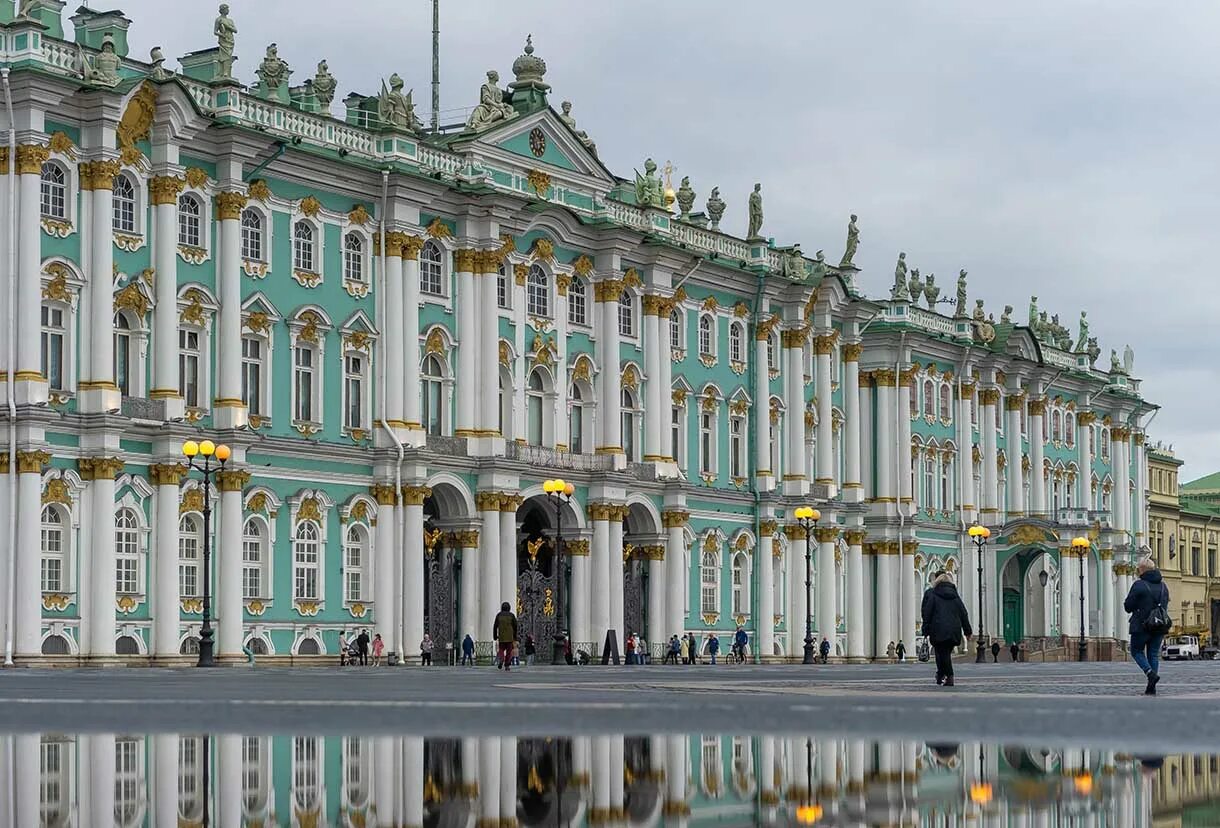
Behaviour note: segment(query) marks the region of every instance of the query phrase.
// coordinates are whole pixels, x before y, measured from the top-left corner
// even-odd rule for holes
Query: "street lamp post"
[[[968,533],[976,547],[978,591],[978,600],[979,611],[976,656],[976,663],[985,663],[986,652],[985,635],[985,617],[983,567],[983,553],[986,542],[990,535],[990,531],[986,526],[975,525],[968,528]]]
[[[812,533],[821,517],[820,511],[811,507],[806,506],[795,509],[794,515],[798,522],[805,529],[806,541],[805,561],[806,567],[805,588],[806,596],[805,630],[803,664],[810,665],[815,664],[815,648],[812,629],[811,594],[811,553],[810,542]]]
[[[1072,545],[1079,559],[1079,608],[1080,612],[1079,629],[1080,638],[1079,643],[1079,661],[1087,661],[1087,644],[1085,622],[1085,570],[1087,559],[1087,553],[1092,544],[1089,538],[1082,536],[1072,539]]]
[[[570,501],[574,491],[574,485],[561,479],[553,479],[543,482],[543,489],[547,496],[553,499],[555,506],[556,523],[555,530],[556,545],[553,570],[556,578],[556,605],[557,627],[553,640],[552,664],[563,664],[565,660],[565,642],[567,633],[566,606],[564,602],[564,585],[565,577],[561,529],[562,525],[562,508],[564,503]]]
[[[183,444],[182,453],[187,459],[189,468],[199,471],[203,478],[203,543],[202,558],[203,574],[202,619],[197,667],[215,667],[213,633],[211,622],[211,580],[210,575],[211,541],[210,524],[211,515],[210,492],[212,476],[222,471],[231,454],[229,447],[225,445],[215,445],[210,439],[200,442],[188,441]],[[235,622],[230,618],[229,623]]]

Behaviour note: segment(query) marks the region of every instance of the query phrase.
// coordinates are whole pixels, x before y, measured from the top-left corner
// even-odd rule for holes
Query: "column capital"
[[[677,509],[673,509],[662,512],[662,524],[665,529],[676,528],[681,528],[687,525],[689,521],[690,515],[689,511]]]
[[[645,316],[668,316],[668,312],[665,308],[667,303],[666,298],[657,294],[644,294],[642,303],[643,307],[643,312]]]
[[[1000,392],[998,388],[984,388],[979,391],[980,399],[981,406],[995,406],[999,401]]]
[[[880,388],[885,387],[891,388],[896,387],[897,381],[897,376],[895,370],[887,368],[877,369],[871,372],[875,385]]]
[[[844,344],[842,350],[843,362],[858,362],[863,350],[862,343],[856,342]]]
[[[10,467],[9,456],[7,450],[0,451],[0,475],[8,475]]]
[[[248,202],[246,194],[236,191],[224,191],[216,194],[215,199],[217,219],[222,221],[227,220],[240,220],[242,211]]]
[[[559,296],[566,297],[572,280],[570,275],[562,273],[558,273],[555,277],[556,283],[556,289]]]
[[[233,469],[227,469],[217,473],[217,487],[222,492],[241,492],[245,485],[249,482],[251,475],[249,471]]]
[[[1037,416],[1039,417],[1044,416],[1048,400],[1044,397],[1037,398],[1030,398],[1028,402],[1028,414],[1032,417]]]
[[[455,272],[462,273],[474,273],[476,266],[476,255],[478,251],[471,249],[459,249],[453,252]]]
[[[500,498],[500,511],[515,513],[523,503],[524,499],[521,495],[512,493],[501,493]]]
[[[819,543],[829,543],[835,541],[839,535],[839,528],[836,526],[823,526],[817,528],[814,532],[815,537]]]
[[[379,505],[386,506],[392,506],[396,504],[396,493],[395,488],[392,484],[386,483],[372,484],[369,488],[370,493]]]
[[[1127,427],[1119,425],[1116,425],[1111,428],[1111,438],[1113,442],[1126,442],[1131,435],[1131,430]]]
[[[653,561],[661,561],[665,560],[665,546],[661,544],[644,546],[641,554],[648,560]]]
[[[1132,437],[1133,435],[1133,440],[1136,446],[1141,446],[1145,445],[1146,435],[1143,431],[1134,431]]]
[[[594,284],[594,296],[596,302],[617,302],[623,291],[623,282],[619,280],[607,279]]]
[[[149,189],[152,205],[176,205],[179,196],[186,186],[186,182],[184,178],[176,176],[155,176],[149,180]]]
[[[521,263],[513,264],[513,272],[515,284],[523,287],[525,286],[529,268],[528,264]]]
[[[36,174],[41,174],[42,164],[48,160],[50,155],[49,147],[38,144],[25,144],[16,147],[15,167],[17,175]]]
[[[476,274],[490,275],[497,274],[501,263],[503,260],[503,255],[499,249],[476,251],[474,265]]]
[[[759,526],[759,534],[760,538],[774,536],[778,530],[778,522],[773,519],[765,519],[760,521]]]
[[[496,491],[481,491],[476,494],[475,500],[477,511],[483,512],[500,510],[501,493]]]
[[[36,473],[41,474],[44,467],[51,461],[51,456],[48,452],[40,450],[17,452],[17,470],[19,474]]]
[[[188,467],[184,464],[174,463],[166,464],[153,464],[149,466],[149,477],[154,486],[180,486],[188,473]]]
[[[97,480],[114,479],[123,471],[124,463],[119,457],[83,457],[78,459],[78,471],[82,480]]]
[[[814,349],[816,355],[829,355],[833,353],[833,349],[839,337],[838,331],[833,331],[829,333],[816,336],[814,340]]]
[[[802,328],[785,330],[781,331],[781,344],[783,349],[796,349],[803,348],[808,334],[808,329],[803,327]]]
[[[563,549],[565,554],[571,557],[588,557],[590,554],[590,543],[588,539],[563,540]]]
[[[1009,395],[1005,400],[1005,410],[1010,411],[1021,411],[1025,402],[1025,392],[1021,391]]]
[[[849,529],[844,534],[845,538],[850,546],[859,546],[863,545],[867,536],[867,531],[863,529]]]
[[[786,524],[783,528],[784,535],[791,541],[797,541],[806,540],[807,536],[805,528],[799,524]]]
[[[419,255],[425,242],[423,238],[403,232],[402,237],[401,255],[404,260],[418,260]]]
[[[478,547],[479,543],[479,530],[475,529],[467,529],[450,532],[447,539],[450,545],[465,549],[473,549]]]
[[[422,506],[425,500],[430,497],[432,491],[429,487],[420,485],[406,485],[402,487],[402,496],[404,505],[411,506]]]
[[[121,162],[116,159],[104,159],[100,160],[80,162],[79,167],[80,186],[82,191],[103,190],[111,190],[115,178],[121,170]]]
[[[916,372],[914,368],[908,368],[900,370],[898,378],[898,385],[902,387],[913,388],[915,375]]]
[[[1087,427],[1093,425],[1097,420],[1097,416],[1096,412],[1088,410],[1077,411],[1076,418],[1077,425]]]
[[[591,518],[596,521],[600,520],[621,522],[624,518],[626,513],[626,507],[618,504],[603,502],[590,504],[589,511]]]

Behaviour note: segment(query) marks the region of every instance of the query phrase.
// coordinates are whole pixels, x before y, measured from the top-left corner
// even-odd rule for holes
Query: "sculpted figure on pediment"
[[[495,70],[488,70],[487,75],[487,80],[480,89],[479,104],[472,112],[467,123],[468,130],[480,131],[489,127],[496,123],[514,118],[517,114],[511,105],[505,102],[505,93],[498,87],[499,75]]]

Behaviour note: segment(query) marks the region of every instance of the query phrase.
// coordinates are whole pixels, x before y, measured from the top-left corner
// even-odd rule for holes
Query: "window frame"
[[[526,278],[526,316],[547,319],[552,319],[553,303],[551,293],[551,280],[546,270],[538,262],[529,266]]]
[[[356,230],[350,229],[343,233],[342,242],[342,264],[343,280],[345,285],[366,288],[371,285],[371,274],[368,265],[368,245],[364,234]]]
[[[71,333],[74,328],[73,322],[72,305],[64,302],[43,299],[40,306],[40,369],[51,391],[71,391],[76,386],[68,369],[74,344]],[[52,363],[51,356],[58,351],[59,383],[56,383],[51,370]],[[56,315],[60,316],[58,323],[52,322]]]
[[[179,515],[178,536],[178,589],[180,598],[198,598],[202,596],[202,548],[203,540],[202,515],[197,512],[187,512]],[[195,591],[188,590],[187,585],[193,573]],[[188,520],[194,528],[188,531],[186,527]],[[189,550],[193,554],[186,554]]]
[[[747,360],[747,349],[745,335],[745,325],[739,321],[735,320],[730,323],[729,330],[729,358],[731,363],[744,364]]]
[[[179,383],[178,391],[187,409],[208,409],[208,385],[204,366],[208,363],[205,329],[199,326],[179,323],[178,328],[178,339],[177,356],[179,363],[178,379]],[[192,385],[187,381],[188,373],[187,368],[192,364],[192,357],[194,362],[194,403],[191,395]],[[195,337],[195,346],[190,346],[191,336]]]
[[[623,287],[616,301],[616,317],[620,339],[635,340],[639,338],[638,303],[635,292],[631,288]]]
[[[186,247],[206,250],[205,241],[205,230],[207,217],[202,197],[197,192],[187,191],[179,194],[177,206],[177,245]],[[194,205],[194,213],[185,209],[187,204]]]
[[[246,330],[242,332],[241,353],[241,365],[242,399],[249,415],[267,419],[272,417],[272,402],[270,373],[273,362],[271,358],[271,337]],[[258,405],[251,405],[250,383],[252,368],[255,374],[257,401]],[[258,346],[259,352],[258,357],[251,357],[247,350],[247,342]]]
[[[719,550],[700,549],[700,615],[719,615],[721,608],[721,567]]]
[[[72,174],[69,167],[56,159],[49,159],[42,163],[40,171],[39,219],[71,223],[74,188]]]
[[[304,218],[298,218],[292,224],[292,265],[294,273],[320,274],[320,245],[318,241],[317,229],[312,222]]]
[[[128,172],[120,172],[114,179],[112,185],[112,219],[111,224],[113,233],[131,236],[143,236],[141,200],[141,188]],[[130,192],[130,198],[125,192],[120,194],[120,189],[124,184]]]
[[[292,547],[293,560],[292,565],[292,593],[294,602],[307,601],[320,601],[323,594],[322,583],[322,573],[324,566],[324,534],[322,526],[314,520],[302,520],[297,523],[293,530]],[[302,537],[304,532],[313,532],[312,537]]]
[[[419,256],[419,287],[421,297],[431,297],[439,299],[447,298],[447,250],[439,243],[433,239],[429,239],[422,245]],[[435,268],[435,289],[433,289],[432,272]],[[436,255],[434,260],[431,255],[434,251]]]
[[[442,354],[426,353],[421,361],[420,372],[420,386],[417,390],[420,395],[422,425],[426,433],[445,437],[450,434],[451,409],[450,392],[451,380],[448,369],[448,361]],[[438,374],[427,373],[431,363],[436,365]],[[431,404],[434,397],[436,405],[435,417],[432,417]],[[434,431],[432,425],[435,420],[438,426]]]
[[[698,351],[700,358],[716,359],[717,330],[716,317],[712,314],[706,312],[699,314],[697,326],[697,337]]]
[[[267,263],[268,241],[268,223],[262,211],[252,206],[246,206],[242,211],[240,216],[241,238],[241,256],[244,261],[262,264]],[[247,220],[250,216],[258,225],[252,227]]]
[[[53,503],[43,505],[40,515],[40,585],[42,593],[70,593],[74,592],[71,576],[73,529],[72,516],[67,508]],[[47,580],[48,562],[58,562],[58,582],[52,590]],[[51,551],[48,546],[51,532],[58,532],[58,549]],[[55,515],[55,521],[47,521],[47,514]]]
[[[668,317],[669,335],[669,342],[671,351],[686,351],[685,311],[679,305],[675,304]]]
[[[748,421],[746,415],[740,414],[730,414],[729,421],[729,444],[730,478],[736,480],[747,478],[748,466],[746,451],[748,428]],[[737,427],[741,431],[734,431]]]
[[[115,590],[117,595],[144,595],[142,576],[142,528],[140,519],[136,509],[130,506],[116,504],[112,528],[114,532],[115,562]]]
[[[360,350],[346,349],[343,355],[342,409],[343,413],[342,425],[344,432],[349,434],[356,430],[368,431],[370,427],[371,389],[370,368],[371,360],[367,354]],[[358,415],[354,423],[351,418],[353,383],[355,383],[359,406]],[[359,371],[353,372],[353,361],[359,361]]]
[[[345,605],[349,605],[359,602],[367,602],[365,597],[368,587],[366,574],[371,553],[371,534],[366,526],[358,522],[352,522],[345,529],[343,551],[343,593]],[[358,533],[361,537],[353,541],[353,535]],[[352,591],[353,579],[356,586],[355,595]],[[354,551],[356,563],[352,564]]]
[[[589,327],[588,314],[588,282],[578,275],[574,275],[568,289],[567,301],[568,311],[568,321],[570,326]]]
[[[270,572],[270,532],[265,520],[259,516],[250,516],[243,522],[242,535],[242,600],[269,599],[271,583]],[[252,573],[257,581],[255,590],[250,589]],[[257,561],[251,558],[250,552],[254,550],[257,543]],[[251,532],[251,526],[255,531]]]

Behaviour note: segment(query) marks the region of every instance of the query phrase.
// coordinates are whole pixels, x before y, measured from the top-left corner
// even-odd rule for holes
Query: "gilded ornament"
[[[425,230],[427,236],[434,239],[444,239],[451,238],[453,234],[448,225],[444,223],[440,217],[435,217]]]
[[[43,490],[41,502],[44,505],[51,503],[57,503],[69,506],[73,505],[70,491],[67,482],[61,478],[54,478],[48,480]]]
[[[368,351],[372,343],[371,335],[367,332],[362,330],[355,330],[346,335],[344,339],[346,345],[353,350]]]
[[[75,160],[76,156],[74,143],[70,137],[65,133],[61,131],[56,131],[50,135],[48,143],[49,150],[53,153],[63,155],[70,160]]]
[[[60,238],[67,238],[73,231],[73,226],[70,222],[44,217],[40,218],[40,225],[47,234]]]
[[[545,198],[551,185],[551,177],[546,173],[535,169],[529,171],[527,179],[529,188],[537,194],[541,198]]]
[[[629,287],[638,288],[642,286],[642,281],[638,271],[634,268],[628,268],[624,273],[622,284]]]
[[[348,214],[348,219],[351,224],[362,226],[366,225],[371,220],[371,216],[363,204],[355,204]]]
[[[594,263],[587,255],[581,254],[573,263],[573,269],[574,273],[582,277],[587,277],[594,271]]]
[[[128,167],[141,168],[145,167],[146,159],[142,151],[135,146],[121,148],[119,158],[122,165]]]
[[[183,514],[194,512],[199,513],[203,511],[204,499],[202,489],[198,488],[191,488],[182,492],[179,511]]]
[[[710,295],[705,298],[701,305],[701,308],[706,311],[714,311],[718,309],[719,305],[715,297]]]
[[[445,340],[440,328],[432,328],[425,341],[425,354],[445,354]]]
[[[745,399],[737,399],[730,403],[730,410],[733,415],[744,415],[749,412],[750,402]]]
[[[415,506],[422,506],[425,501],[431,496],[432,491],[429,487],[420,485],[407,485],[402,488],[402,497],[404,505]]]
[[[308,496],[301,500],[296,513],[295,520],[297,524],[304,521],[312,521],[320,524],[322,520],[322,515],[321,506],[317,498],[312,496]]]
[[[541,238],[536,239],[531,249],[531,251],[535,259],[546,261],[552,261],[554,257],[554,245],[549,239]]]
[[[294,608],[301,616],[312,617],[317,615],[320,608],[318,601],[310,600],[298,600],[294,602]],[[298,811],[298,817],[302,814]]]
[[[622,386],[633,390],[637,388],[639,382],[639,378],[636,370],[634,366],[629,364],[624,369],[621,376],[621,382]]]
[[[176,205],[180,194],[185,188],[187,183],[183,178],[172,176],[157,176],[149,179],[149,190],[153,206],[170,204]]]
[[[298,334],[298,339],[304,341],[316,344],[319,340],[319,336],[320,332],[319,327],[323,321],[317,313],[311,310],[307,310],[300,315],[299,320],[305,323]]]
[[[195,167],[191,167],[186,169],[184,176],[186,183],[190,188],[197,189],[201,189],[205,187],[208,181],[208,174],[203,169]]]
[[[180,313],[180,320],[187,323],[198,326],[204,325],[206,318],[205,310],[203,306],[203,302],[206,297],[198,290],[192,288],[184,297],[188,303],[187,307]]]
[[[203,603],[201,598],[182,598],[180,601],[180,607],[182,611],[188,614],[202,614]]]
[[[522,287],[525,285],[529,269],[529,266],[525,264],[515,264],[513,267],[513,271],[515,284]]]
[[[114,310],[129,310],[138,318],[142,318],[147,314],[149,307],[148,301],[138,287],[137,283],[133,281],[115,295],[113,302]]]
[[[247,196],[241,192],[230,191],[218,193],[215,197],[217,216],[218,220],[240,220],[242,211],[248,202]]]
[[[187,262],[191,264],[201,264],[208,259],[206,248],[188,245],[178,245],[177,249],[180,256]]]
[[[256,491],[250,495],[245,506],[248,511],[262,513],[267,511],[268,507],[268,499],[266,493],[261,491]]]
[[[116,602],[116,606],[119,612],[126,614],[135,610],[138,605],[135,599],[129,595],[122,595],[117,598]]]
[[[252,473],[242,470],[225,469],[217,474],[217,488],[223,492],[240,492],[249,481]]]
[[[590,382],[592,373],[592,362],[588,357],[582,354],[578,356],[572,370],[572,376],[573,380],[582,380],[586,382]]]
[[[248,315],[245,322],[245,327],[253,332],[262,333],[267,333],[270,329],[271,324],[268,314],[260,311],[255,311]]]
[[[510,348],[508,342],[502,339],[498,344],[498,355],[500,365],[508,366],[510,361]]]
[[[16,147],[16,156],[15,167],[17,175],[36,175],[41,173],[42,165],[49,159],[50,151],[48,147],[36,144],[27,144]]]
[[[67,303],[71,303],[72,299],[72,294],[69,288],[66,277],[67,271],[61,267],[57,269],[52,278],[42,289],[42,298]]]
[[[248,190],[248,197],[265,203],[271,199],[272,193],[265,179],[257,179],[249,183]]]
[[[60,593],[45,593],[42,598],[42,604],[45,609],[51,611],[64,611],[72,602],[72,596]]]

